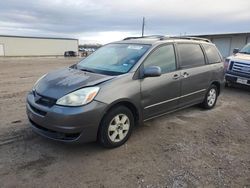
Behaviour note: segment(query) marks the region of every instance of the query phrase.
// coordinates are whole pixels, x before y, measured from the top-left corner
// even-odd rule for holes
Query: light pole
[[[144,32],[145,24],[145,17],[143,17],[142,28],[142,38],[144,36]]]

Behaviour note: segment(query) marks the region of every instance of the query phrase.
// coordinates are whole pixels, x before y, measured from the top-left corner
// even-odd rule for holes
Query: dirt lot
[[[48,58],[9,58],[0,60],[0,164],[0,187],[125,187],[228,187],[250,187],[250,89],[236,88],[225,89],[219,100],[215,110],[205,111],[195,106],[148,122],[141,126],[136,128],[132,136],[124,146],[110,150],[104,149],[95,143],[78,145],[66,144],[50,141],[34,134],[31,130],[25,114],[25,96],[37,79],[45,73],[56,68],[71,65],[80,59]]]

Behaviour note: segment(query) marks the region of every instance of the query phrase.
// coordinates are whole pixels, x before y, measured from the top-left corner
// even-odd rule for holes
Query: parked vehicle
[[[65,51],[64,56],[65,57],[76,57],[77,56],[77,52],[71,51]]]
[[[27,96],[27,114],[34,131],[43,136],[56,140],[67,142],[88,142],[98,140],[102,146],[113,148],[122,145],[127,141],[131,134],[134,126],[142,123],[146,121],[183,108],[198,104],[207,109],[212,109],[215,105],[218,97],[220,93],[224,78],[224,73],[223,62],[220,54],[215,45],[206,39],[194,38],[178,38],[170,37],[156,36],[154,37],[132,38],[127,38],[122,41],[111,43],[101,48],[75,65],[48,73],[39,79],[35,84],[32,90]]]
[[[234,49],[234,55],[227,58],[226,57],[225,64],[226,72],[225,76],[226,82],[226,86],[230,86],[233,83],[241,84],[250,86],[250,43],[247,44],[247,45],[240,50],[238,49]]]

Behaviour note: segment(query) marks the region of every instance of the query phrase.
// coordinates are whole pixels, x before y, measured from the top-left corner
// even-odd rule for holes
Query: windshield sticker
[[[143,47],[144,46],[136,45],[130,45],[129,44],[128,49],[141,50]]]

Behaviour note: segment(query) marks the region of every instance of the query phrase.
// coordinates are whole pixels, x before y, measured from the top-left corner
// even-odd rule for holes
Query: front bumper
[[[66,142],[88,142],[95,141],[97,137],[98,128],[104,113],[105,109],[107,105],[104,103],[96,101],[92,101],[91,103],[84,106],[76,107],[68,107],[56,105],[49,107],[38,104],[35,101],[34,95],[30,92],[27,96],[26,111],[31,124],[32,129],[37,133],[45,137],[55,140]]]
[[[225,75],[225,79],[227,83],[228,82],[240,84],[246,85],[250,86],[250,78],[245,76],[239,75],[235,75],[230,73],[226,73]],[[237,81],[238,79],[245,80],[247,80],[246,83],[238,83]]]

